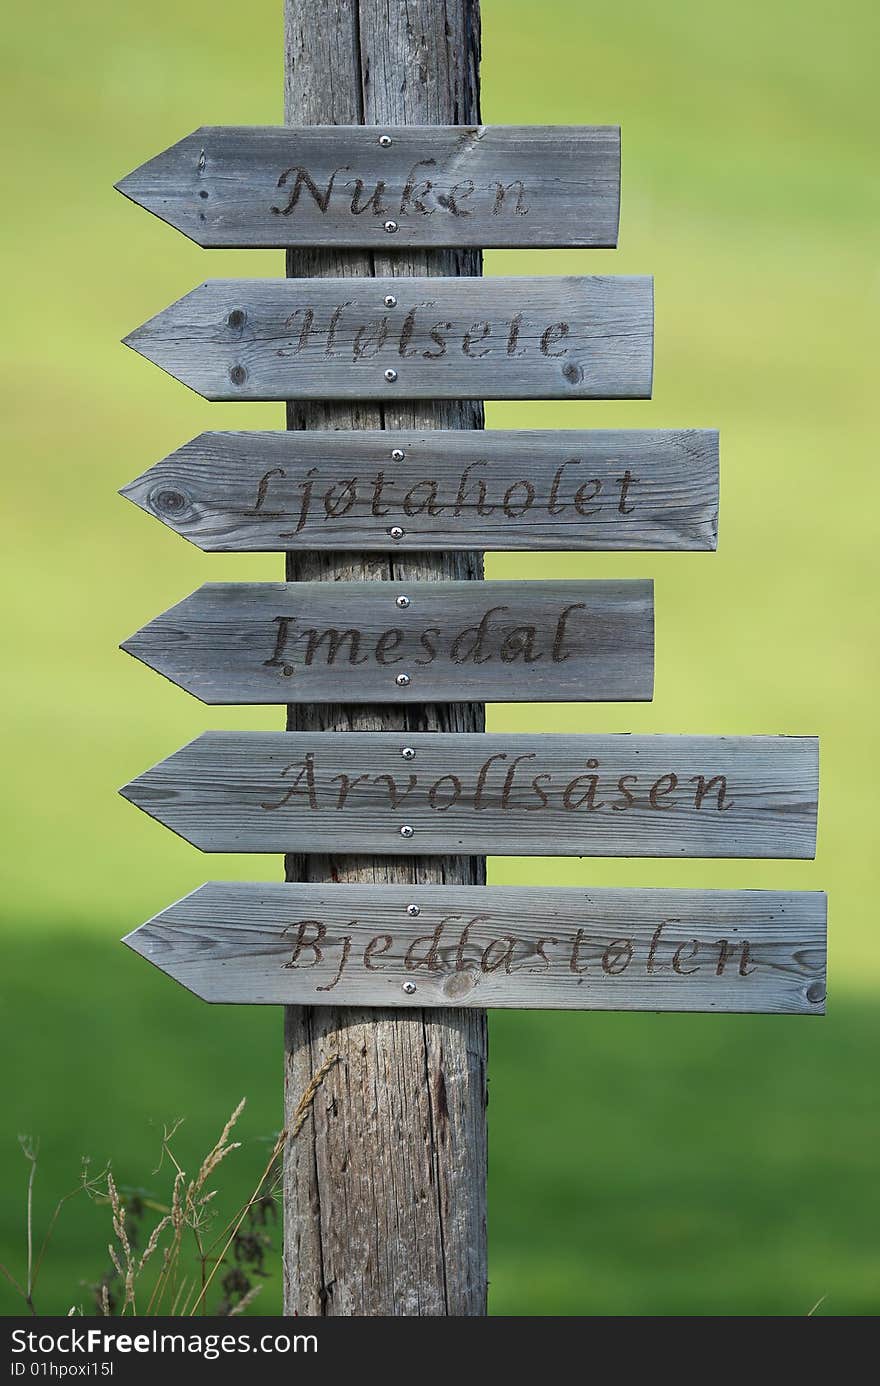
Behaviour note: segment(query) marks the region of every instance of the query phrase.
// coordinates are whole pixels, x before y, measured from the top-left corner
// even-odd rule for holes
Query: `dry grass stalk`
[[[296,1139],[306,1121],[319,1088],[340,1056],[333,1054],[320,1066],[305,1090],[287,1127],[278,1137],[251,1198],[206,1246],[212,1204],[219,1190],[206,1187],[226,1157],[242,1145],[230,1138],[246,1104],[242,1098],[190,1181],[170,1148],[180,1122],[164,1130],[158,1171],[166,1158],[174,1170],[170,1204],[163,1206],[137,1193],[123,1195],[108,1167],[96,1178],[90,1177],[85,1162],[79,1185],[58,1202],[39,1250],[35,1256],[33,1223],[37,1144],[21,1137],[20,1146],[29,1164],[26,1204],[26,1273],[21,1282],[0,1262],[1,1272],[35,1315],[33,1290],[61,1208],[75,1193],[86,1192],[93,1201],[110,1206],[114,1239],[108,1247],[111,1268],[93,1288],[96,1311],[105,1317],[138,1313],[137,1292],[147,1293],[141,1278],[162,1249],[144,1313],[183,1316],[206,1312],[206,1296],[220,1269],[224,1267],[222,1314],[240,1315],[246,1312],[263,1287],[251,1282],[253,1276],[263,1276],[264,1255],[271,1245],[267,1224],[276,1217],[274,1197],[280,1177],[279,1158],[288,1142]],[[196,1279],[185,1273],[184,1242],[188,1233],[193,1237],[201,1275]],[[141,1223],[149,1209],[160,1214],[140,1251]],[[75,1305],[68,1313],[82,1312]]]
[[[37,1312],[34,1301],[34,1295],[40,1271],[62,1209],[70,1199],[83,1192],[94,1194],[99,1182],[107,1174],[106,1170],[96,1179],[89,1177],[89,1161],[84,1160],[79,1184],[59,1199],[49,1220],[38,1254],[34,1258],[34,1191],[38,1160],[38,1143],[25,1136],[19,1136],[19,1144],[23,1154],[29,1165],[26,1200],[26,1266],[25,1283],[21,1284],[4,1264],[0,1262],[0,1272],[26,1304],[30,1313],[35,1316]]]
[[[261,1292],[263,1287],[260,1285],[255,1285],[247,1292],[243,1296],[236,1305],[231,1308],[229,1312],[229,1316],[237,1316],[242,1315]]]
[[[288,1141],[295,1139],[301,1130],[309,1113],[316,1094],[328,1073],[339,1060],[339,1054],[334,1054],[327,1059],[316,1072],[301,1097],[289,1126],[279,1135],[262,1176],[251,1198],[238,1215],[221,1253],[205,1283],[191,1313],[194,1314],[202,1303],[219,1266],[223,1262],[231,1244],[249,1210],[261,1196],[264,1187],[279,1157]]]
[[[113,1229],[118,1243],[121,1248],[125,1266],[120,1268],[119,1261],[111,1246],[111,1257],[118,1272],[122,1275],[124,1296],[121,1313],[124,1315],[130,1304],[132,1314],[136,1314],[135,1293],[135,1282],[137,1271],[137,1265],[126,1227],[126,1211],[115,1184],[112,1173],[108,1171],[107,1178],[107,1190],[112,1212]]]

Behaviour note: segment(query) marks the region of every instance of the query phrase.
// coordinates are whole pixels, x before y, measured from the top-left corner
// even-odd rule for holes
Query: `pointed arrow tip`
[[[113,184],[113,189],[136,205],[148,211],[153,210],[145,199],[145,195],[141,188],[139,176],[145,165],[125,175]]]
[[[149,503],[147,485],[143,476],[139,476],[124,486],[119,488],[117,494],[131,503],[143,512],[149,515],[155,515]]]
[[[204,371],[199,359],[198,344],[205,332],[197,328],[191,334],[185,325],[190,311],[183,305],[205,287],[203,283],[121,337],[121,343],[183,385],[205,398],[210,397],[202,391],[200,378]]]
[[[119,644],[119,649],[146,667],[167,677],[161,666],[161,658],[157,664],[155,657],[150,658],[149,634],[151,622],[148,625],[140,629]]]

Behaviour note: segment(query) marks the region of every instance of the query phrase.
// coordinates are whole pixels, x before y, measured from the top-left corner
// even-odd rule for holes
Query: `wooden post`
[[[479,1010],[407,1011],[290,1007],[285,1012],[286,1116],[318,1068],[331,1053],[341,1056],[318,1093],[312,1116],[286,1154],[284,1185],[285,1312],[290,1315],[363,1316],[468,1316],[486,1313],[486,1017]],[[479,122],[479,0],[285,0],[285,119],[287,124],[474,124]],[[385,429],[390,454],[397,428],[482,428],[482,406],[464,401],[400,403],[390,388],[387,404],[288,404],[288,428]],[[482,555],[464,552],[388,556],[323,552],[288,554],[287,579],[398,581],[481,578]],[[486,868],[481,858],[290,857],[285,861],[288,881],[483,883]],[[289,730],[483,730],[481,704],[394,707],[290,706]],[[476,251],[381,252],[289,251],[287,275],[351,276],[480,274],[482,260]]]

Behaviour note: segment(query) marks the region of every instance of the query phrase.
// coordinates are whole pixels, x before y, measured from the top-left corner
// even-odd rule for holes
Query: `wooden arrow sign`
[[[132,636],[122,648],[207,703],[243,703],[451,701],[587,701],[650,700],[653,689],[653,598],[651,581],[527,582],[307,582],[267,584],[206,584]]]
[[[651,393],[653,334],[652,279],[619,277],[490,279],[454,278],[219,280],[203,284],[126,337],[127,344],[206,398],[220,400],[463,398],[649,398]]]
[[[775,737],[498,735],[374,731],[358,734],[208,732],[122,789],[123,796],[205,851],[442,854],[757,857],[813,857],[815,850],[818,785],[818,745],[814,738]]]
[[[358,246],[397,251],[405,247],[614,247],[617,243],[620,172],[619,127],[457,126],[365,127],[200,128],[117,183],[124,194],[204,247]]]
[[[712,550],[716,547],[718,500],[718,434],[709,430],[655,431],[613,430],[575,431],[309,431],[207,432],[192,440],[124,488],[122,494],[205,551],[279,551],[316,548],[349,551],[406,549],[579,550]]]
[[[432,1007],[472,1005],[482,1007],[824,1014],[827,905],[824,894],[740,891],[590,889],[212,882],[193,892],[130,934],[124,942],[205,1001],[308,1005]]]

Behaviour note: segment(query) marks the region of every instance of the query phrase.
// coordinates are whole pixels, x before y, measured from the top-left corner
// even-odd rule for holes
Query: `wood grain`
[[[306,702],[393,703],[435,701],[595,701],[650,700],[653,693],[653,584],[646,580],[572,582],[421,582],[378,586],[374,583],[208,583],[125,640],[121,648],[206,703],[260,704]]]
[[[243,280],[208,280],[131,333],[124,343],[206,398],[216,400],[329,399],[379,399],[650,398],[653,346],[652,279],[632,277],[571,277],[561,278],[419,278]]]
[[[499,735],[404,734],[378,732],[346,734],[208,732],[125,787],[123,795],[204,851],[363,852],[554,855],[756,857],[813,857],[815,850],[819,753],[814,738],[774,737]]]
[[[716,430],[549,430],[481,432],[401,429],[396,431],[206,432],[184,445],[121,490],[129,500],[205,551],[352,550],[388,551],[481,548],[496,550],[714,550],[717,542],[719,468]]]
[[[284,1313],[337,1316],[484,1315],[487,1295],[486,1180],[487,1029],[485,1012],[479,1008],[373,1009],[293,1006],[285,1008],[285,1114],[289,1120],[308,1082],[330,1054],[339,1057],[301,1134],[284,1152]],[[383,0],[284,0],[285,123],[290,124],[479,124],[479,0],[408,0],[405,6]],[[354,552],[288,552],[285,573],[290,581],[477,579],[483,575],[482,555],[472,550],[374,556]],[[486,864],[477,856],[434,857],[354,856],[325,843],[322,853],[288,855],[285,864],[288,880],[483,882]],[[377,404],[287,403],[288,429],[481,429],[483,405],[459,399],[414,405],[390,398]],[[482,262],[478,250],[385,253],[323,249],[287,252],[287,274],[340,277],[479,275]],[[482,704],[437,704],[406,706],[289,705],[287,726],[314,732],[385,727],[477,732],[484,726]]]
[[[427,1006],[824,1014],[826,896],[819,893],[752,891],[652,890],[502,887],[309,885],[211,882],[171,906],[125,938],[128,945],[201,998],[211,1002],[416,1007]]]
[[[122,193],[204,247],[356,246],[380,249],[446,247],[613,247],[617,244],[620,180],[620,132],[618,127],[548,126],[389,126],[381,130],[364,126],[202,127],[138,168],[115,185]]]

